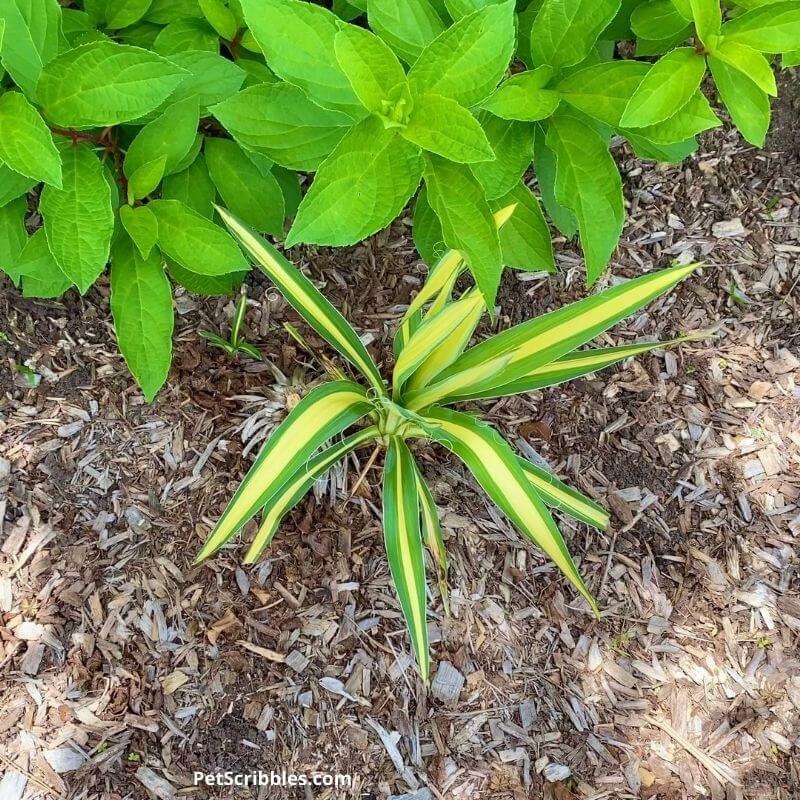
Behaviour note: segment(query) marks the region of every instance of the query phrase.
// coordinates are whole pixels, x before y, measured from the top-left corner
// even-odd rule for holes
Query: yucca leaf
[[[404,406],[413,411],[424,409],[451,395],[458,396],[470,391],[475,386],[490,380],[507,367],[511,358],[510,354],[505,354],[445,377],[441,377],[434,384],[410,391],[404,395],[403,402]]]
[[[317,449],[373,409],[364,388],[350,381],[334,381],[316,388],[298,404],[270,437],[193,563],[201,563],[228,541],[286,482],[290,480]]]
[[[508,384],[555,360],[588,342],[659,295],[670,289],[696,269],[698,264],[669,268],[634,279],[562,308],[523,323],[488,339],[468,350],[442,374],[440,383],[462,372],[493,361],[504,355],[509,356],[509,363],[493,379],[493,385]],[[464,384],[459,392],[431,393],[434,402],[448,401],[451,396],[455,397],[473,393],[486,379],[478,383]]]
[[[429,314],[438,312],[449,299],[456,280],[466,267],[462,254],[456,250],[449,250],[431,269],[423,287],[410,304],[402,320],[395,337],[395,358],[399,354],[416,326],[421,322],[423,309],[426,304],[431,303]],[[499,230],[510,219],[518,204],[514,203],[497,210],[493,216]]]
[[[462,256],[458,251],[450,250],[430,269],[428,276],[420,291],[414,298],[405,313],[398,328],[394,341],[395,355],[397,357],[422,320],[422,312],[425,305],[433,301],[440,303],[449,299],[454,283],[466,266]]]
[[[436,439],[455,453],[463,461],[492,500],[527,537],[550,557],[587,601],[594,613],[599,615],[598,607],[573,561],[562,535],[547,508],[520,465],[518,458],[506,441],[491,427],[463,413],[437,407],[429,410],[425,415],[431,424],[440,426],[432,429]]]
[[[450,614],[448,579],[449,570],[438,511],[433,496],[425,481],[419,466],[414,462],[420,510],[422,536],[435,564],[436,568],[440,593],[446,614]]]
[[[397,329],[393,341],[393,354],[396,361],[406,344],[411,335],[415,332],[421,323],[424,316],[422,310],[416,310],[410,315],[404,317]]]
[[[609,521],[609,513],[599,505],[576,490],[561,481],[551,473],[518,456],[518,462],[534,489],[549,507],[555,508],[600,530],[605,530]]]
[[[691,338],[687,336],[664,341],[651,342],[613,347],[574,351],[542,366],[534,367],[531,371],[508,383],[503,382],[504,372],[478,385],[473,386],[471,391],[456,397],[449,394],[448,403],[459,402],[471,399],[485,399],[501,397],[528,392],[556,385],[587,375],[640,354],[677,344]]]
[[[406,381],[423,362],[441,345],[449,342],[450,338],[463,322],[465,318],[472,318],[477,311],[479,318],[484,308],[483,297],[477,289],[473,289],[458,300],[447,304],[437,313],[427,315],[416,331],[412,334],[398,356],[394,369],[393,384],[395,394],[399,393]]]
[[[358,447],[378,435],[378,429],[374,426],[364,429],[329,447],[313,457],[296,472],[294,476],[273,495],[265,507],[261,525],[244,559],[244,563],[251,564],[258,560],[271,542],[282,520],[299,502],[319,478],[337,462]]]
[[[377,392],[381,394],[387,393],[379,371],[357,334],[341,314],[321,293],[308,278],[269,243],[251,230],[225,209],[217,207],[218,212],[231,232],[255,261],[258,266],[275,284],[286,299],[314,330],[360,371]]]
[[[384,469],[383,522],[385,545],[391,573],[409,631],[423,680],[428,683],[430,663],[426,617],[426,588],[416,470],[411,452],[400,437],[391,437],[388,445]]]
[[[429,353],[413,373],[408,381],[406,391],[412,391],[422,389],[434,380],[438,375],[458,358],[467,346],[481,318],[486,310],[482,295],[479,296],[480,303],[475,303],[461,311],[460,319],[449,335],[437,344]]]

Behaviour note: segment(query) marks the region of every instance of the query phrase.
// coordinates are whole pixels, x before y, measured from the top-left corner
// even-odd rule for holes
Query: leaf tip
[[[501,209],[494,213],[494,218],[497,228],[500,229],[513,215],[518,205],[519,204],[515,202]]]

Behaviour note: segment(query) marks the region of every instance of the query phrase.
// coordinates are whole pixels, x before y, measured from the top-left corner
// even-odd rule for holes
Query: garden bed
[[[431,692],[419,683],[383,553],[375,470],[352,497],[348,496],[367,454],[338,471],[287,519],[264,563],[242,570],[239,543],[198,569],[190,561],[255,454],[247,434],[264,435],[323,373],[280,326],[296,315],[254,275],[246,331],[268,362],[233,361],[198,337],[198,328],[226,329],[234,310],[230,300],[179,296],[175,365],[168,385],[152,406],[145,405],[116,351],[108,317],[106,284],[60,302],[24,300],[5,282],[0,289],[4,368],[0,376],[0,529],[2,533],[0,743],[9,796],[147,797],[146,783],[168,796],[231,796],[230,790],[195,789],[191,772],[278,770],[351,774],[355,786],[342,797],[540,797],[791,797],[796,790],[800,693],[798,566],[800,432],[798,290],[800,283],[800,164],[792,137],[796,100],[784,85],[772,152],[747,148],[735,134],[708,136],[705,149],[680,166],[653,166],[630,158],[621,164],[631,214],[612,272],[626,278],[677,259],[705,259],[705,270],[611,333],[615,343],[711,328],[715,336],[541,393],[484,404],[491,419],[511,441],[531,450],[614,513],[608,534],[560,521],[605,614],[595,622],[559,574],[492,509],[455,461],[431,446],[418,449],[443,517],[451,564],[452,618],[434,594],[430,622],[435,677]],[[405,220],[360,246],[341,250],[294,249],[291,255],[371,341],[371,353],[388,364],[393,326],[424,275]],[[505,273],[498,324],[517,321],[585,294],[580,255],[563,240],[557,245],[558,276]],[[12,366],[24,361],[42,378],[34,390]],[[452,665],[458,699],[449,701],[442,663]],[[732,285],[747,298],[742,306],[731,300]]]

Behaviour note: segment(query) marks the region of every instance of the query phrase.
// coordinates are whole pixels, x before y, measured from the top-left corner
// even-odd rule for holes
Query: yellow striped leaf
[[[456,250],[449,250],[431,269],[425,283],[410,305],[405,314],[395,337],[395,356],[396,358],[412,334],[416,324],[418,325],[422,317],[422,310],[426,304],[431,303],[429,314],[438,313],[449,300],[451,292],[456,280],[466,267],[462,253]],[[497,210],[493,216],[498,229],[502,227],[511,218],[518,204],[514,203]]]
[[[299,502],[318,479],[336,463],[357,447],[378,436],[378,428],[371,426],[356,433],[316,455],[300,468],[290,480],[282,486],[278,492],[271,497],[265,509],[261,525],[244,559],[247,564],[256,563],[271,542],[282,520]]]
[[[525,459],[518,457],[519,464],[534,489],[549,507],[555,508],[600,530],[605,530],[609,522],[609,514],[605,509],[576,490],[561,481],[551,473],[533,464]]]
[[[469,368],[446,377],[437,376],[437,382],[417,390],[410,391],[404,396],[403,401],[405,407],[412,411],[418,411],[439,402],[443,399],[452,395],[457,396],[470,391],[472,387],[489,380],[502,371],[508,364],[510,360],[510,355],[502,355],[493,360],[477,364]]]
[[[501,397],[528,392],[556,385],[590,374],[637,355],[683,342],[694,337],[685,336],[670,340],[612,347],[575,351],[547,364],[535,368],[510,383],[503,382],[504,375],[501,373],[483,383],[472,386],[467,393],[457,396],[448,396],[448,403],[464,401],[470,399],[485,399]]]
[[[438,512],[432,495],[417,464],[414,463],[417,482],[421,521],[421,527],[423,539],[430,553],[435,565],[440,593],[446,615],[450,614],[448,579],[449,568]]]
[[[419,390],[433,382],[438,375],[458,358],[467,346],[482,316],[486,309],[484,304],[482,295],[478,295],[480,302],[474,304],[463,312],[460,319],[449,335],[433,348],[424,360],[413,373],[408,381],[406,391]]]
[[[441,375],[443,380],[481,364],[494,361],[501,355],[509,355],[509,362],[495,382],[498,386],[515,381],[539,367],[554,361],[591,340],[659,295],[670,289],[694,271],[698,264],[669,268],[631,280],[585,299],[516,326],[470,348]],[[464,383],[459,394],[439,395],[437,400],[465,394],[473,389]]]
[[[364,388],[350,381],[335,381],[320,386],[304,398],[270,437],[193,563],[200,563],[219,549],[291,478],[320,446],[374,409],[373,405],[368,399]]]
[[[477,311],[479,318],[484,308],[482,295],[474,288],[455,302],[446,304],[442,310],[432,315],[427,315],[419,327],[411,336],[399,354],[394,368],[393,381],[394,394],[398,395],[404,384],[419,366],[443,343],[449,343],[453,334],[461,325],[465,317],[472,318]]]
[[[595,614],[599,615],[598,607],[573,561],[562,535],[549,512],[520,465],[519,460],[505,440],[489,426],[465,414],[442,408],[429,409],[426,415],[431,424],[440,426],[432,429],[437,440],[450,449],[463,461],[492,500],[529,539],[547,554],[587,601]]]
[[[427,683],[429,678],[430,662],[426,616],[426,587],[420,521],[419,500],[415,466],[411,452],[400,437],[390,437],[384,468],[383,521],[385,546],[391,573],[406,623],[408,628],[423,680]]]
[[[269,243],[251,230],[225,209],[217,207],[218,212],[231,232],[255,261],[257,265],[275,284],[285,298],[316,332],[358,369],[379,394],[387,394],[385,385],[377,367],[356,333],[342,315],[321,293],[308,278]]]
[[[461,253],[450,249],[430,270],[428,276],[420,291],[414,298],[405,313],[396,334],[394,345],[396,358],[422,320],[422,312],[425,305],[432,302],[441,305],[448,300],[456,280],[466,266]]]

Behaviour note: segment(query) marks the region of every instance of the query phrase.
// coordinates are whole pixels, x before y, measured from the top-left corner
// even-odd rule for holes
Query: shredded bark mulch
[[[320,771],[353,775],[351,790],[240,790],[241,796],[405,798],[792,798],[800,779],[800,579],[800,330],[799,326],[800,168],[796,142],[776,134],[773,152],[755,151],[731,133],[716,133],[694,159],[678,166],[653,166],[620,151],[631,218],[608,281],[699,258],[706,266],[676,291],[609,332],[608,344],[705,330],[702,338],[561,387],[481,406],[510,440],[613,511],[611,530],[601,534],[561,517],[560,523],[604,612],[597,622],[553,567],[506,522],[460,466],[441,449],[419,445],[418,454],[441,509],[451,564],[452,616],[446,616],[432,580],[430,631],[435,664],[429,691],[419,681],[382,550],[378,460],[354,498],[350,492],[369,454],[362,451],[320,483],[285,523],[262,564],[241,568],[242,541],[198,569],[190,561],[270,431],[324,373],[282,327],[288,321],[309,333],[269,285],[252,276],[246,332],[267,360],[232,360],[199,337],[197,329],[228,330],[233,302],[179,295],[175,366],[168,385],[152,406],[145,405],[124,368],[109,325],[107,285],[61,302],[24,301],[6,282],[0,288],[0,666],[0,798],[234,797],[235,790],[194,787],[192,771]],[[393,325],[424,277],[404,220],[355,249],[290,252],[353,323],[388,370]],[[585,295],[580,256],[572,243],[557,241],[558,276],[507,273],[500,294],[499,328]]]

